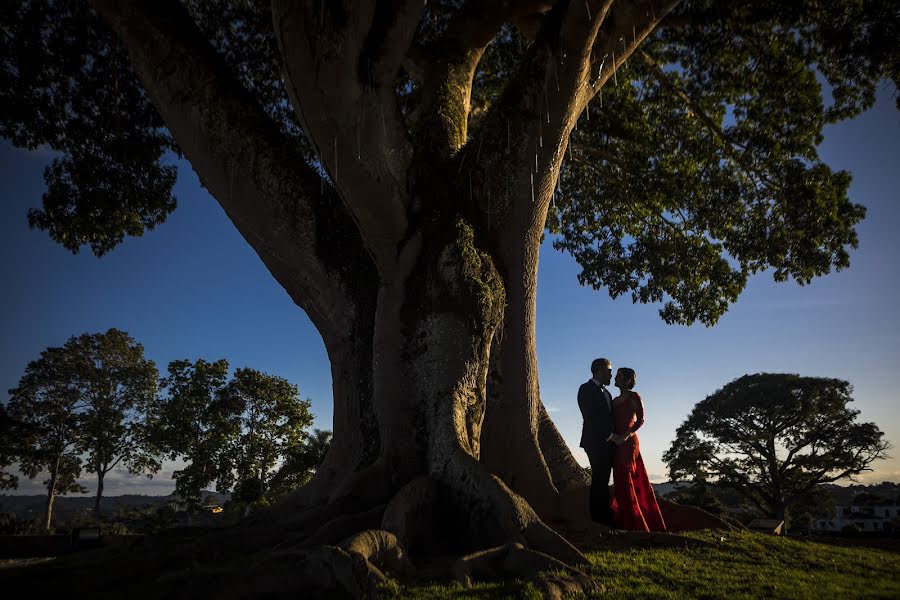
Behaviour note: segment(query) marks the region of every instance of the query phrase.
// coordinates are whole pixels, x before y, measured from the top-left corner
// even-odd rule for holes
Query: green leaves
[[[196,504],[204,487],[214,482],[218,491],[228,491],[237,483],[244,496],[262,497],[265,493],[274,468],[305,445],[306,437],[305,430],[312,422],[309,401],[300,399],[298,388],[282,378],[248,368],[236,369],[231,380],[227,380],[228,364],[224,359],[211,363],[200,359],[193,363],[183,360],[170,362],[168,375],[163,384],[169,395],[161,401],[154,431],[154,438],[159,448],[172,458],[181,458],[188,462],[187,467],[175,472],[176,494]]]
[[[173,476],[176,481],[176,493],[189,501],[198,503],[204,486],[218,479],[228,479],[230,471],[227,449],[239,430],[241,406],[220,396],[227,381],[228,361],[220,360],[212,363],[199,359],[193,363],[187,360],[172,361],[168,367],[168,376],[161,382],[168,395],[160,399],[158,411],[153,418],[152,438],[157,448],[171,458],[183,458],[189,463],[185,468],[175,472]]]
[[[122,331],[111,329],[102,334],[85,334],[71,338],[61,347],[47,348],[38,360],[29,363],[18,387],[10,391],[10,400],[7,410],[12,436],[0,449],[0,460],[4,464],[17,462],[22,473],[32,479],[45,470],[50,472],[50,494],[88,491],[76,482],[83,470],[96,473],[100,482],[108,472],[120,464],[133,473],[155,473],[161,467],[147,440],[146,416],[155,401],[158,373],[154,363],[144,358],[143,347]],[[10,486],[15,484],[6,476],[4,485]],[[102,495],[102,486],[98,486],[97,503]]]
[[[243,407],[243,415],[240,432],[233,442],[232,459],[236,477],[239,482],[255,479],[258,483],[261,496],[265,494],[273,468],[295,448],[304,444],[306,428],[312,424],[312,416],[309,412],[310,401],[300,399],[298,388],[283,378],[263,373],[253,369],[246,368],[236,370],[232,379],[223,390],[223,397]]]
[[[710,0],[683,2],[656,33],[618,73],[618,85],[607,84],[589,107],[590,121],[583,116],[571,140],[573,158],[564,165],[559,196],[548,223],[556,248],[570,253],[583,268],[578,281],[598,289],[606,286],[612,298],[629,292],[634,302],[662,302],[661,317],[668,323],[713,325],[737,298],[751,274],[768,270],[777,282],[792,279],[801,284],[849,265],[848,249],[857,247],[856,225],[865,215],[865,209],[848,198],[850,174],[833,170],[819,161],[817,150],[825,124],[849,118],[872,105],[875,87],[885,78],[898,83],[896,44],[886,45],[888,32],[897,33],[900,17],[888,1],[730,3]],[[823,95],[822,82],[826,83],[831,101]]]
[[[570,253],[583,268],[578,281],[617,296],[629,293],[634,302],[661,303],[660,315],[668,323],[713,325],[738,298],[750,275],[768,270],[776,280],[803,283],[849,264],[849,250],[857,246],[856,228],[866,211],[848,197],[850,176],[821,163],[817,150],[826,124],[851,118],[872,105],[877,84],[900,81],[900,15],[891,0],[728,2],[724,0],[683,0],[594,100],[571,140],[572,157],[562,166],[561,191],[547,222],[557,248]],[[85,244],[102,256],[129,235],[136,236],[162,223],[174,208],[175,169],[164,158],[179,151],[129,64],[127,52],[84,2],[23,1],[0,12],[4,35],[0,40],[0,134],[24,148],[47,147],[61,155],[47,168],[43,209],[30,211],[29,222],[75,253]],[[204,37],[246,94],[268,114],[278,133],[297,145],[310,165],[318,163],[285,92],[269,6],[223,0],[192,0],[185,5]],[[475,75],[470,122],[472,131],[517,70],[527,42],[511,25],[505,25],[491,43]],[[416,44],[433,40],[446,26],[452,10],[425,8]],[[415,101],[416,87],[401,77],[396,81],[402,107]]]
[[[163,222],[176,206],[172,193],[176,172],[175,167],[164,163],[165,154],[178,151],[130,65],[126,50],[85,3],[34,0],[5,7],[0,14],[4,34],[0,40],[0,136],[9,138],[15,145],[29,149],[48,148],[59,154],[44,173],[48,186],[43,198],[43,209],[29,211],[29,225],[48,231],[53,239],[74,253],[87,244],[100,257],[128,236],[139,236]]]
[[[268,489],[267,496],[272,500],[287,494],[305,484],[324,461],[332,441],[332,432],[318,429],[314,429],[312,433],[305,433],[303,443],[293,443],[285,448],[283,461],[268,483]]]
[[[774,515],[796,500],[806,497],[818,484],[852,477],[866,470],[873,461],[884,457],[889,446],[876,424],[857,422],[858,412],[849,408],[852,388],[846,381],[785,374],[757,374],[742,377],[728,384],[696,405],[684,423],[678,428],[675,440],[663,456],[673,480],[692,479],[700,481],[713,481],[741,492],[760,509]]]

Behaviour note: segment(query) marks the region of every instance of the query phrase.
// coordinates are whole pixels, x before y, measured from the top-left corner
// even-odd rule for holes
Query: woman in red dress
[[[643,463],[640,453],[639,441],[635,432],[644,424],[644,410],[640,396],[632,390],[636,382],[636,375],[633,369],[621,368],[616,372],[615,383],[621,394],[612,402],[614,427],[613,440],[616,444],[613,467],[615,497],[612,505],[615,525],[621,529],[637,531],[666,531],[666,527]]]

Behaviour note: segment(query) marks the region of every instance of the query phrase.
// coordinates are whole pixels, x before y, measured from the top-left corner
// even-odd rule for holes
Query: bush
[[[124,535],[130,533],[128,526],[122,522],[116,521],[110,521],[102,520],[98,523],[96,519],[84,517],[69,522],[65,527],[66,533],[71,535],[75,530],[87,528],[94,528],[99,527],[101,535]]]
[[[38,528],[36,521],[27,519],[20,517],[14,513],[0,513],[0,535],[14,535],[34,533],[37,532]]]

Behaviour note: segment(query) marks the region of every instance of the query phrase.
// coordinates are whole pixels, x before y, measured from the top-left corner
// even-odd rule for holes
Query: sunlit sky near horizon
[[[635,367],[648,417],[639,434],[644,461],[653,481],[667,480],[661,457],[694,404],[729,381],[751,372],[786,372],[846,379],[855,387],[855,405],[864,421],[875,421],[894,445],[900,447],[900,201],[900,118],[891,93],[882,88],[876,107],[854,120],[827,128],[820,153],[827,165],[853,173],[852,198],[868,208],[868,216],[858,228],[860,247],[851,253],[851,267],[804,286],[773,283],[770,273],[754,277],[741,297],[716,326],[668,326],[659,319],[656,305],[633,305],[629,297],[611,300],[605,292],[582,287],[577,283],[578,264],[546,243],[541,251],[538,291],[538,356],[541,398],[580,463],[588,464],[578,444],[581,419],[575,398],[578,386],[590,377],[588,366],[597,355],[611,358],[615,366]],[[17,383],[27,363],[47,347],[62,345],[69,336],[116,327],[130,333],[162,371],[171,359],[226,358],[232,367],[249,366],[288,378],[311,402],[317,428],[331,429],[332,406],[330,373],[324,346],[310,322],[275,281],[186,164],[180,169],[176,192],[180,206],[165,224],[141,238],[128,240],[101,260],[84,251],[74,257],[42,232],[27,229],[27,208],[39,206],[44,186],[42,173],[52,154],[17,150],[0,140],[0,262],[2,337],[0,350],[0,400]],[[107,497],[129,493],[166,494],[174,490],[171,462],[152,480],[122,472],[111,474],[104,488]],[[900,460],[893,458],[875,463],[873,472],[860,477],[861,482],[900,481]],[[42,476],[32,482],[22,479],[18,493],[43,493]],[[85,476],[84,482],[94,494],[93,480]]]

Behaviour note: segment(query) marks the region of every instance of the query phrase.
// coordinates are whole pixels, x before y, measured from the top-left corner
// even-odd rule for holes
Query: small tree
[[[787,524],[794,530],[809,532],[812,528],[813,522],[817,519],[834,519],[836,512],[834,499],[826,486],[816,486],[808,492],[798,497],[792,504]]]
[[[99,514],[105,476],[120,464],[133,474],[145,473],[150,477],[160,469],[160,461],[148,441],[147,416],[155,399],[158,373],[155,363],[144,358],[143,346],[137,343],[126,333],[116,329],[110,329],[105,333],[72,337],[64,347],[76,366],[72,382],[82,400],[83,410],[79,415],[79,450],[86,455],[85,471],[97,474],[97,489],[95,503],[95,514]]]
[[[228,454],[240,430],[240,413],[243,407],[220,393],[226,382],[228,367],[227,361],[219,360],[211,363],[201,359],[193,363],[188,360],[173,361],[168,366],[168,375],[160,384],[168,393],[160,400],[153,427],[153,437],[158,448],[172,459],[181,458],[188,463],[186,467],[175,472],[176,494],[192,506],[198,505],[204,488],[212,482],[217,482],[216,491],[227,491],[231,483],[231,463]]]
[[[313,432],[305,434],[305,443],[301,446],[294,446],[288,450],[283,462],[269,482],[269,489],[268,496],[273,500],[286,494],[307,483],[323,462],[331,444],[332,432],[315,428]]]
[[[18,435],[10,436],[4,443],[9,460],[17,462],[22,473],[32,480],[43,472],[49,472],[49,477],[44,483],[48,489],[44,519],[44,528],[50,530],[55,496],[74,492],[85,493],[86,489],[77,483],[82,467],[78,451],[79,437],[79,425],[78,414],[85,405],[77,387],[72,384],[77,367],[72,360],[72,356],[62,348],[48,348],[42,352],[40,358],[29,363],[17,387],[9,391],[10,399],[7,407],[8,417],[18,424],[16,428]],[[15,480],[6,479],[14,486]]]
[[[696,405],[690,415],[677,430],[676,438],[663,457],[672,480],[714,481],[719,485],[739,492],[766,515],[783,519],[790,506],[810,493],[819,484],[850,478],[868,469],[872,462],[885,456],[889,446],[876,424],[857,422],[858,411],[849,408],[852,388],[848,382],[836,379],[765,373],[744,376],[728,384]]]

